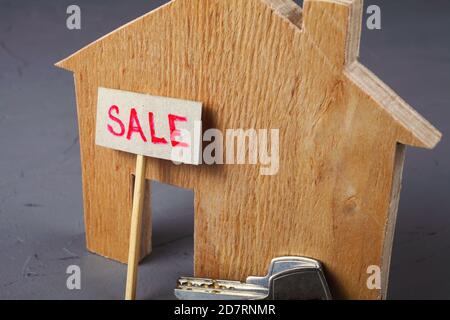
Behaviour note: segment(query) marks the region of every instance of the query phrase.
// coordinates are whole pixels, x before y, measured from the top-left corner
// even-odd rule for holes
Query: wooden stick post
[[[144,198],[145,170],[145,157],[142,155],[138,155],[136,164],[135,181],[133,200],[130,235],[128,265],[126,289],[126,300],[135,300],[136,294],[138,270],[138,266],[140,255],[141,232],[142,222],[142,214]]]

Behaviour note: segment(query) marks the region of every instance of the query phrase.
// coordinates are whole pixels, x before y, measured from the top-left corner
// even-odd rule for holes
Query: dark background
[[[85,252],[79,145],[73,81],[71,73],[52,67],[54,63],[127,22],[157,7],[166,1],[144,1],[94,0],[58,1],[0,0],[0,299],[123,299],[126,273],[125,266]],[[382,8],[382,30],[371,31],[364,27],[360,60],[444,133],[444,139],[435,150],[408,149],[392,262],[389,295],[390,299],[450,299],[450,161],[448,136],[450,132],[450,1],[446,0],[367,0],[365,5],[376,4]],[[191,192],[156,184],[152,195],[154,215],[154,252],[140,268],[139,297],[143,299],[171,298],[178,276],[192,274],[193,196]],[[71,4],[80,5],[82,12],[82,31],[71,31],[66,28],[66,8]],[[74,263],[82,269],[82,291],[66,290],[66,268]],[[177,201],[167,201],[169,192]]]

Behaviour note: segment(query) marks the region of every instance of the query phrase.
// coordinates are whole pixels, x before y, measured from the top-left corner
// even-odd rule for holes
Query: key
[[[237,281],[218,280],[184,277],[179,279],[177,288],[175,290],[175,296],[181,300],[331,300],[331,294],[323,272],[321,263],[312,259],[300,257],[283,257],[275,259],[271,262],[267,276],[263,277],[248,277],[245,283]]]

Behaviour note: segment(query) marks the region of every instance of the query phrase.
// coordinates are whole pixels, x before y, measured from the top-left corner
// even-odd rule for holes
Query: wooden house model
[[[89,45],[56,65],[74,72],[80,135],[87,245],[90,251],[121,262],[127,261],[135,157],[129,154],[95,146],[96,105],[98,88],[102,87],[202,102],[204,128],[280,129],[279,173],[264,177],[256,165],[224,165],[176,166],[170,162],[157,159],[147,159],[146,178],[195,191],[195,276],[243,281],[248,275],[264,275],[271,258],[287,255],[313,257],[323,263],[335,298],[376,299],[385,297],[404,158],[405,146],[433,148],[441,138],[440,133],[379,79],[357,61],[362,20],[362,2],[358,0],[305,0],[302,9],[290,0],[175,0],[131,22]],[[143,257],[151,252],[151,221],[149,197],[146,198],[143,236]],[[382,290],[367,289],[367,267],[379,265],[382,271]]]

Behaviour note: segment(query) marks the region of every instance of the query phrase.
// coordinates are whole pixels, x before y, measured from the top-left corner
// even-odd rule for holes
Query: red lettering
[[[144,134],[138,118],[137,112],[135,108],[131,108],[130,118],[128,131],[127,138],[128,140],[132,140],[131,139],[132,134],[136,132],[139,133],[141,137],[144,142],[148,142]]]
[[[167,140],[164,138],[158,137],[156,136],[154,118],[154,114],[151,112],[150,111],[148,115],[150,128],[151,135],[151,139],[153,144],[167,144]]]
[[[178,122],[187,122],[187,118],[169,114],[168,116],[169,122],[171,141],[171,143],[173,147],[189,147],[189,144],[181,142],[175,140],[175,138],[181,135],[180,131],[178,130],[177,129],[175,123]]]
[[[119,108],[115,105],[114,105],[110,107],[108,114],[110,119],[118,124],[120,128],[120,132],[116,132],[112,126],[108,124],[107,128],[109,132],[115,136],[120,137],[124,135],[125,133],[125,127],[123,123],[119,118],[115,117],[112,113],[115,112],[118,116],[119,114]]]

